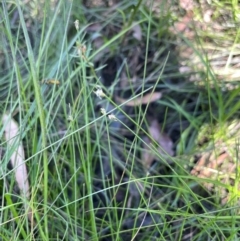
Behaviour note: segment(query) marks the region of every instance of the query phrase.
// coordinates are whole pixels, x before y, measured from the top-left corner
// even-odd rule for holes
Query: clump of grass
[[[135,1],[135,5],[125,2],[119,3],[118,9],[101,7],[88,9],[83,5],[59,1],[55,6],[55,10],[51,11],[51,5],[46,2],[40,15],[34,19],[24,12],[26,6],[2,3],[1,15],[4,16],[1,34],[2,59],[0,83],[1,88],[0,95],[2,103],[1,113],[10,112],[21,128],[20,139],[23,140],[31,188],[31,200],[24,200],[16,188],[13,172],[15,168],[7,167],[9,157],[12,150],[2,141],[1,193],[1,238],[5,240],[54,240],[192,240],[225,239],[233,240],[238,237],[237,210],[234,202],[227,207],[222,206],[218,195],[197,184],[201,181],[219,186],[224,186],[219,180],[204,179],[191,175],[191,169],[194,163],[190,162],[193,156],[202,152],[211,144],[215,146],[218,133],[224,125],[238,114],[237,91],[223,92],[213,71],[209,66],[209,59],[203,57],[201,52],[191,42],[184,38],[185,43],[197,53],[205,69],[204,87],[198,88],[198,84],[186,82],[186,75],[178,72],[178,60],[174,51],[176,46],[185,44],[179,40],[182,35],[174,36],[167,30],[174,17],[170,10],[162,17],[157,15],[141,1]],[[174,142],[176,157],[164,155],[158,151],[159,145],[153,140],[153,146],[145,143],[144,135],[151,138],[147,132],[148,124],[147,117],[154,117],[162,124],[162,128]],[[143,105],[127,106],[127,102],[139,98],[147,93],[161,91],[162,99]],[[144,151],[143,142],[156,157],[151,167],[146,171],[141,155]],[[216,123],[220,124],[214,135],[204,132],[204,138],[196,137],[205,123],[212,128]],[[89,23],[98,23],[96,31],[102,42],[100,47],[96,48],[94,35],[89,30]],[[142,38],[140,41],[132,36],[132,24],[140,25]],[[24,206],[27,201],[32,210],[34,223],[29,222]],[[113,62],[118,65],[109,73],[107,67]],[[236,170],[235,188],[231,193],[237,193],[238,177]],[[124,98],[126,102],[119,104],[116,97]],[[125,77],[125,89],[121,86]],[[3,130],[0,135],[3,141]]]

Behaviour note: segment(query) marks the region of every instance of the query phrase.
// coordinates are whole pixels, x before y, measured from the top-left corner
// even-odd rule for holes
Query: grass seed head
[[[95,91],[94,92],[98,98],[103,99],[101,98],[106,96],[103,92],[100,86],[97,86],[97,90]]]
[[[116,121],[118,121],[117,117],[113,114],[109,114],[111,115],[108,115],[109,120]]]
[[[79,20],[75,20],[74,24],[77,31],[79,30]]]
[[[103,108],[101,108],[100,111],[103,115],[106,115],[106,110]]]

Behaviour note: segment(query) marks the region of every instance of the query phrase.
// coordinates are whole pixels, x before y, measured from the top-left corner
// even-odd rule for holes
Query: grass
[[[238,209],[239,204],[238,139],[239,92],[237,71],[238,45],[238,17],[239,7],[235,1],[230,3],[224,2],[202,3],[201,8],[196,4],[192,11],[195,25],[188,28],[195,34],[193,40],[180,31],[175,33],[172,29],[185,13],[176,2],[153,5],[140,0],[132,2],[122,1],[117,8],[102,5],[86,7],[90,3],[68,2],[59,0],[40,3],[29,3],[2,1],[0,35],[0,80],[1,114],[9,113],[19,125],[19,137],[15,146],[9,145],[4,136],[4,125],[0,132],[1,140],[0,198],[1,202],[0,223],[0,240],[200,240],[239,240]],[[16,168],[8,164],[14,149],[23,142],[30,186],[30,199],[21,194],[15,180]],[[130,106],[129,103],[149,94],[160,93],[162,98],[152,103]],[[213,36],[210,30],[215,21],[220,24],[226,23],[226,27],[220,30]],[[212,20],[202,28],[206,8],[212,9]],[[171,157],[164,146],[172,142],[175,154]],[[203,156],[207,156],[212,164],[197,165]],[[180,73],[179,66],[189,67],[190,71]],[[164,141],[160,142],[152,137],[157,132]],[[162,128],[152,127],[153,120],[157,120]],[[141,35],[141,41],[133,36],[134,32]],[[74,22],[79,19],[79,29],[75,29]],[[200,175],[193,175],[193,170],[201,170]],[[104,108],[107,114],[101,114],[100,108]],[[122,98],[123,103],[117,102],[117,97]],[[183,55],[190,50],[188,58]],[[218,165],[224,155],[228,156]],[[142,30],[133,28],[133,23]],[[111,114],[117,119],[108,119]],[[26,207],[31,209],[31,218]],[[142,158],[148,153],[148,159]],[[150,158],[149,153],[155,158]]]

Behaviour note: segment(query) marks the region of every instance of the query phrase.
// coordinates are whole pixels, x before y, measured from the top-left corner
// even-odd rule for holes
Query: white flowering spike
[[[103,115],[106,115],[106,110],[103,108],[101,108],[100,111]]]
[[[115,115],[111,114],[109,115],[108,116],[109,120],[116,121],[118,121],[117,117]]]
[[[103,96],[104,98],[105,96],[105,95],[102,90],[100,86],[97,86],[98,89],[95,91],[94,92],[98,98],[99,97],[101,100]]]
[[[74,24],[77,31],[78,29],[79,31],[79,20],[75,20]]]

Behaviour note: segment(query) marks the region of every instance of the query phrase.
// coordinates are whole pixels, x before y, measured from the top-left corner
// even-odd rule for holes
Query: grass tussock
[[[58,1],[2,1],[0,11],[0,99],[1,103],[0,190],[0,240],[184,240],[238,240],[240,235],[238,215],[239,201],[239,125],[238,46],[239,7],[237,2],[157,1]],[[8,139],[6,132],[16,133]]]

